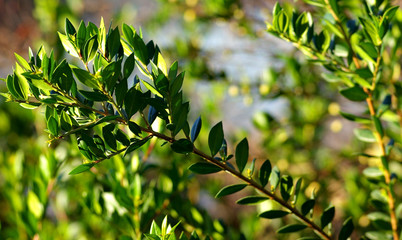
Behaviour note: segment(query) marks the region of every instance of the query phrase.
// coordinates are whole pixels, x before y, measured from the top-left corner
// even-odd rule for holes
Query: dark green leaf
[[[73,68],[72,71],[78,80],[84,84],[85,85],[91,88],[99,89],[98,79],[95,76],[88,72],[88,71],[77,68]]]
[[[184,154],[190,153],[192,152],[194,147],[192,142],[190,140],[186,139],[179,139],[171,144],[171,147],[174,152]]]
[[[120,34],[118,29],[116,26],[116,28],[110,31],[107,37],[106,42],[106,53],[109,58],[113,58],[116,54],[118,54],[121,47],[120,36]]]
[[[84,164],[80,165],[72,170],[73,171],[70,171],[69,175],[73,175],[78,174],[89,170],[96,164],[92,163],[86,163],[88,164]]]
[[[291,233],[300,231],[308,227],[306,225],[298,224],[292,224],[290,225],[289,225],[282,227],[279,229],[278,229],[277,233],[283,234],[286,233]]]
[[[61,112],[60,121],[60,125],[61,129],[67,132],[71,130],[72,126],[72,121],[69,115],[64,111]]]
[[[375,116],[372,117],[374,124],[374,125],[377,131],[380,135],[382,137],[384,136],[384,132],[383,129],[382,124],[379,118]]]
[[[294,206],[297,202],[299,194],[302,184],[302,178],[299,178],[296,182],[294,190],[294,198],[292,204],[294,204]]]
[[[123,102],[128,90],[128,86],[127,79],[125,78],[121,80],[120,81],[117,85],[116,84],[115,91],[116,102],[120,107],[123,103]]]
[[[83,54],[84,50],[84,46],[86,42],[86,27],[84,22],[82,20],[81,23],[80,23],[76,37],[76,44],[80,50],[81,55]]]
[[[290,212],[279,210],[268,210],[270,211],[266,211],[260,214],[259,217],[264,218],[272,219],[281,218],[289,214]]]
[[[217,154],[221,147],[224,139],[224,136],[222,122],[219,122],[212,128],[209,134],[208,140],[208,144],[211,154],[211,156],[215,156]]]
[[[247,186],[249,185],[247,184],[233,184],[235,185],[230,185],[223,188],[216,194],[215,198],[218,198],[235,193],[242,190],[243,189]]]
[[[243,198],[242,198],[237,201],[236,203],[242,205],[248,205],[257,204],[264,201],[269,200],[269,198],[262,196],[248,196]]]
[[[115,136],[113,133],[113,132],[115,128],[115,124],[111,124],[113,123],[106,125],[102,128],[102,134],[107,146],[111,149],[114,150],[118,149],[117,148],[117,144]]]
[[[371,123],[371,120],[370,119],[357,116],[354,115],[349,113],[343,112],[339,111],[341,112],[339,112],[341,116],[348,120],[360,123],[367,124]]]
[[[93,101],[107,101],[108,99],[108,97],[102,93],[98,91],[93,92],[89,91],[79,90],[80,93],[87,99]]]
[[[197,138],[201,129],[202,123],[202,122],[200,115],[194,123],[191,129],[191,141],[194,142]]]
[[[129,153],[139,148],[149,141],[149,139],[152,137],[146,137],[146,138],[139,140],[137,140],[130,144],[130,145],[125,152],[124,155],[125,156]]]
[[[48,119],[47,124],[48,129],[53,136],[58,136],[59,128],[57,120],[52,116]]]
[[[285,175],[284,177],[283,175],[280,184],[280,192],[283,199],[283,200],[287,202],[289,200],[291,192],[293,185],[293,180],[291,176],[289,176]]]
[[[76,31],[73,25],[67,17],[66,19],[66,23],[65,30],[66,34],[71,35],[77,34],[76,33]]]
[[[133,71],[135,66],[135,57],[133,52],[130,56],[128,56],[124,64],[123,70],[124,76],[125,78],[129,78],[129,77]]]
[[[351,235],[354,229],[354,225],[352,219],[353,218],[348,218],[343,224],[342,228],[339,234],[338,240],[347,240]]]
[[[199,162],[194,164],[189,167],[189,170],[198,174],[208,174],[215,173],[223,170],[218,166],[217,165],[205,162]]]
[[[262,186],[265,187],[267,184],[271,173],[272,167],[270,162],[267,158],[261,166],[259,173],[259,179]]]
[[[305,216],[310,213],[310,212],[314,207],[315,204],[315,200],[314,199],[310,199],[306,201],[305,201],[302,206],[301,209],[302,214]]]
[[[335,208],[336,207],[332,206],[328,208],[323,212],[323,213],[321,217],[321,228],[325,228],[329,223],[331,223],[335,215]]]
[[[119,129],[117,129],[115,136],[117,141],[118,141],[123,144],[123,145],[128,146],[130,145],[130,141],[126,134],[121,130]]]
[[[146,65],[148,65],[149,61],[148,52],[147,48],[144,42],[140,36],[136,33],[135,32],[133,44],[134,46],[134,50],[135,56],[137,56],[140,61]]]
[[[96,34],[86,41],[84,48],[83,57],[85,62],[87,62],[93,59],[94,58],[96,53],[98,49],[98,39],[97,41],[98,36]]]
[[[248,142],[246,138],[244,138],[236,147],[235,155],[236,163],[240,173],[243,171],[247,163],[249,155],[249,149]]]
[[[355,86],[353,87],[341,90],[340,92],[343,96],[352,101],[364,101],[368,96],[364,91],[363,89],[357,86]]]
[[[140,135],[142,131],[141,130],[140,126],[138,126],[135,122],[129,121],[128,124],[130,131],[134,134],[138,136],[139,136],[139,133]]]
[[[114,62],[112,62],[105,67],[101,72],[102,80],[105,84],[108,91],[111,92],[116,84],[121,72],[121,60]]]

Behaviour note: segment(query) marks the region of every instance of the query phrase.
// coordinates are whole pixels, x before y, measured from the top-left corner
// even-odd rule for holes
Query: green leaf
[[[361,87],[355,86],[353,87],[341,90],[340,92],[343,96],[352,101],[365,101],[368,96]]]
[[[323,212],[323,213],[321,217],[321,228],[325,228],[329,223],[331,223],[335,215],[335,208],[336,207],[332,206],[328,208]]]
[[[73,42],[65,35],[59,32],[58,31],[59,38],[63,46],[67,53],[75,57],[79,58],[79,55],[75,46]]]
[[[221,147],[224,139],[224,135],[222,122],[219,122],[212,128],[209,134],[208,140],[208,144],[211,154],[211,156],[215,156],[217,154]]]
[[[98,89],[100,89],[99,85],[98,80],[96,77],[89,72],[85,70],[77,68],[72,68],[72,71],[78,80],[85,85],[91,88]]]
[[[373,143],[377,141],[373,132],[369,129],[364,129],[356,128],[355,130],[354,128],[354,133],[357,138],[362,141],[365,142]]]
[[[65,23],[66,24],[65,29],[66,34],[71,35],[77,34],[76,33],[76,31],[73,25],[67,17]]]
[[[64,111],[61,112],[60,121],[60,125],[61,129],[67,132],[71,130],[72,126],[72,121],[69,115]]]
[[[82,20],[80,23],[76,37],[76,44],[80,50],[81,55],[83,54],[84,50],[84,46],[86,42],[86,35],[87,37],[86,31],[86,27],[84,22]]]
[[[129,145],[127,149],[124,154],[125,157],[128,153],[129,153],[139,148],[149,141],[149,140],[153,137],[149,136],[143,139],[139,140],[137,140],[137,139]]]
[[[16,53],[14,53],[15,56],[17,60],[22,67],[23,68],[27,71],[30,71],[31,69],[31,68],[28,62],[22,57]]]
[[[73,78],[73,74],[71,69],[66,60],[65,58],[55,69],[52,75],[52,83],[56,83],[60,88],[66,92],[70,92],[73,84],[74,79]],[[37,81],[42,81],[43,83],[43,80],[39,80]]]
[[[72,170],[73,171],[70,171],[69,175],[75,175],[89,170],[96,164],[92,163],[86,163],[88,164],[84,164],[80,165]]]
[[[194,123],[191,129],[191,135],[190,133],[191,139],[191,141],[194,142],[197,138],[201,129],[202,123],[201,117],[200,115]]]
[[[274,17],[273,21],[273,25],[275,29],[276,30],[282,33],[287,31],[289,23],[289,18],[285,12],[286,11],[282,10],[275,16]]]
[[[280,171],[278,167],[276,165],[272,170],[270,177],[270,181],[271,189],[272,192],[276,190],[277,186],[279,185],[280,179]]]
[[[259,179],[262,186],[265,187],[267,184],[271,173],[272,167],[270,162],[267,158],[261,166],[259,173]]]
[[[243,189],[247,186],[249,185],[247,184],[232,184],[234,185],[230,185],[223,188],[216,194],[215,198],[218,198],[235,193],[242,190]]]
[[[302,178],[299,178],[296,182],[294,190],[294,198],[292,203],[294,206],[297,202],[299,194],[302,184]]]
[[[13,90],[18,94],[19,98],[27,100],[28,99],[30,90],[29,89],[29,84],[27,80],[24,76],[20,74],[21,67],[17,64],[17,67],[12,78]]]
[[[264,201],[269,200],[269,198],[262,196],[248,196],[243,198],[242,198],[237,201],[236,203],[242,205],[248,205],[257,204]]]
[[[128,85],[127,78],[125,78],[121,80],[120,81],[116,86],[115,89],[115,94],[116,102],[120,107],[123,104],[125,96],[126,96],[128,89]]]
[[[197,162],[199,163],[192,164],[188,169],[195,173],[200,174],[209,174],[219,172],[223,170],[218,166],[217,165],[205,162]]]
[[[124,145],[124,146],[128,146],[130,145],[130,141],[127,136],[121,129],[117,129],[115,136],[117,141],[118,141]]]
[[[59,130],[59,128],[57,120],[52,116],[48,119],[47,124],[47,126],[50,133],[54,136],[58,136]]]
[[[167,67],[166,63],[163,57],[159,51],[158,55],[157,59],[158,59],[157,65],[160,70],[162,71],[165,76],[168,76]]]
[[[400,6],[392,6],[385,10],[384,15],[383,13],[383,18],[387,19],[389,21],[393,18],[397,11],[399,7]]]
[[[148,65],[149,61],[148,52],[147,48],[144,42],[140,36],[136,33],[135,32],[133,44],[135,56],[140,60],[143,64]]]
[[[351,235],[354,229],[354,225],[351,217],[344,222],[341,230],[339,234],[338,240],[347,240]]]
[[[115,136],[113,133],[113,132],[115,128],[115,124],[111,123],[112,124],[105,125],[102,129],[102,133],[103,139],[104,139],[106,144],[110,149],[115,150],[117,149],[117,144]]]
[[[183,138],[176,141],[171,144],[171,147],[174,152],[184,154],[190,153],[192,152],[194,148],[193,144],[190,140],[186,139]]]
[[[293,185],[293,178],[290,176],[285,175],[284,177],[283,175],[280,184],[280,192],[283,199],[283,200],[287,202],[289,200],[291,192]]]
[[[105,84],[108,91],[111,92],[116,84],[118,79],[120,75],[121,69],[121,60],[114,62],[112,62],[105,67],[101,72],[102,80]]]
[[[374,123],[374,125],[381,138],[384,136],[384,132],[383,129],[382,124],[379,118],[375,116],[373,116],[372,119]]]
[[[270,211],[266,211],[260,214],[259,217],[263,218],[272,219],[281,218],[289,214],[290,212],[285,211],[281,210],[268,210]]]
[[[372,122],[371,121],[370,119],[357,116],[356,116],[352,114],[340,111],[339,114],[346,119],[348,119],[348,120],[364,124],[368,124]]]
[[[85,44],[83,53],[82,53],[84,61],[87,62],[93,59],[95,56],[98,49],[98,37],[99,36],[95,35],[88,39]]]
[[[371,222],[377,229],[384,230],[392,230],[391,223],[391,219],[389,215],[382,212],[372,212],[367,215],[368,218]]]
[[[102,93],[98,91],[93,92],[89,91],[79,90],[80,93],[87,99],[93,101],[107,101],[108,99],[108,97]]]
[[[282,234],[286,233],[290,233],[297,232],[303,230],[308,227],[306,225],[298,224],[293,224],[289,225],[282,227],[279,229],[278,229],[277,233]]]
[[[136,87],[132,87],[127,93],[124,99],[124,102],[125,110],[129,119],[139,110],[143,107],[144,103],[143,95],[142,92],[139,91],[134,88]]]
[[[132,73],[135,67],[135,59],[134,52],[127,57],[127,58],[124,64],[123,71],[125,79],[126,78],[128,78]]]
[[[305,216],[310,213],[310,211],[314,208],[315,202],[315,200],[313,199],[308,199],[308,200],[304,202],[301,208],[301,211],[304,216]]]
[[[139,133],[140,135],[142,131],[141,130],[140,126],[135,123],[136,122],[129,121],[128,124],[130,131],[134,134],[138,136],[139,136]]]
[[[246,138],[244,138],[236,147],[235,155],[236,163],[240,173],[243,171],[247,163],[249,155],[249,147],[248,142]]]
[[[119,53],[120,47],[121,49],[120,34],[118,28],[116,27],[115,29],[111,30],[107,36],[106,43],[106,53],[109,58],[111,58],[115,57],[115,55]]]

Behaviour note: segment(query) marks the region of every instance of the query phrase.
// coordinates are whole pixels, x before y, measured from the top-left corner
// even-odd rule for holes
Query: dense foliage
[[[288,5],[283,8],[278,4],[273,9],[272,23],[267,27],[269,32],[292,43],[309,58],[309,63],[299,63],[292,57],[287,59],[283,75],[290,74],[294,81],[290,86],[280,82],[281,78],[273,69],[260,85],[260,94],[267,98],[285,97],[289,100],[291,111],[288,123],[293,129],[287,133],[283,123],[266,113],[255,116],[255,124],[264,136],[264,144],[272,161],[251,156],[251,137],[236,139],[238,143],[232,148],[224,132],[223,123],[219,121],[206,130],[210,120],[206,113],[190,114],[190,103],[183,89],[185,74],[179,70],[178,61],[168,65],[157,44],[152,41],[144,41],[142,32],[128,25],[107,28],[102,20],[99,27],[90,22],[74,26],[67,18],[64,33],[58,33],[61,42],[69,57],[60,61],[42,47],[35,53],[30,49],[28,61],[16,53],[17,63],[12,75],[4,79],[8,92],[1,94],[8,100],[29,109],[42,108],[49,136],[48,149],[39,139],[23,146],[24,151],[4,152],[2,158],[6,183],[3,187],[8,208],[12,214],[1,225],[3,238],[39,237],[44,238],[74,238],[88,231],[88,237],[131,239],[249,239],[258,237],[249,229],[265,220],[272,224],[280,239],[345,239],[351,238],[382,239],[400,239],[402,211],[400,187],[401,152],[402,86],[399,79],[402,14],[388,2],[365,3],[363,9],[342,1],[305,1],[318,8],[314,13],[300,13]],[[239,192],[244,194],[235,202],[240,205],[256,205],[260,208],[251,216],[252,220],[240,218],[242,229],[237,229],[209,216],[206,210],[192,198],[194,174],[218,176],[231,176],[237,179],[224,187],[208,186],[220,198]],[[353,165],[361,170],[345,180],[352,193],[363,197],[350,200],[343,210],[335,207],[330,197],[320,200],[312,182],[323,181],[322,185],[331,188],[331,175],[320,179],[318,172],[333,171],[347,158],[355,158],[356,152],[367,161],[360,165]],[[353,150],[338,154],[343,156],[334,163],[329,150],[322,145],[321,133],[326,127],[322,120],[325,115],[325,107],[333,116],[338,114],[358,124],[353,132],[361,143]],[[316,168],[316,177],[305,176],[306,180],[275,164],[281,158],[290,159],[290,165],[308,161]],[[340,105],[329,103],[337,97],[331,89],[339,87],[341,96],[350,101],[366,103],[362,113],[351,113],[335,110]],[[311,62],[324,67],[322,76],[330,83],[322,85]],[[78,217],[87,224],[74,227],[67,215]],[[222,16],[230,16],[231,12],[220,9]],[[361,224],[367,217],[370,224]],[[335,214],[339,211],[343,212],[341,217]],[[208,183],[210,178],[200,180]]]

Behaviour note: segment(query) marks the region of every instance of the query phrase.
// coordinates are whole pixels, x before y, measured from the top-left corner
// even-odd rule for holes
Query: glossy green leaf
[[[190,140],[186,139],[179,139],[171,144],[171,148],[174,152],[184,154],[190,153],[192,152],[194,148],[193,144]]]
[[[135,122],[129,121],[128,124],[130,131],[134,134],[138,136],[140,135],[142,131],[139,125],[138,126]]]
[[[201,129],[202,123],[201,116],[199,116],[194,123],[191,129],[191,135],[190,133],[191,139],[191,141],[194,142],[197,138]]]
[[[374,123],[374,125],[377,131],[381,138],[384,136],[384,131],[382,125],[382,124],[379,118],[375,116],[373,116],[372,119]]]
[[[267,184],[271,173],[272,167],[270,162],[267,158],[261,166],[259,173],[259,179],[262,186],[265,187]]]
[[[123,144],[124,146],[128,146],[130,145],[130,141],[126,134],[120,129],[117,129],[116,133],[115,134],[116,140]]]
[[[249,184],[232,184],[234,185],[230,185],[223,188],[216,194],[215,198],[219,198],[225,196],[238,192],[245,188]]]
[[[111,124],[113,123],[106,125],[102,128],[102,133],[103,139],[104,139],[106,144],[110,149],[115,150],[117,149],[117,144],[115,136],[113,133],[115,129],[115,124]]]
[[[65,25],[65,30],[66,34],[70,35],[74,35],[76,34],[76,30],[75,28],[68,18],[66,18]]]
[[[73,68],[72,71],[78,80],[85,85],[91,88],[97,89],[101,88],[99,86],[98,79],[93,75],[87,71],[77,68]]]
[[[88,164],[83,164],[78,166],[71,171],[70,171],[69,175],[75,175],[89,170],[96,164],[92,163],[86,163]]]
[[[341,90],[340,92],[343,96],[352,101],[364,101],[368,97],[367,93],[365,93],[363,89],[357,86],[355,86],[353,87]]]
[[[238,200],[236,203],[242,205],[251,205],[260,203],[264,201],[269,200],[269,198],[262,196],[246,196],[248,197],[244,197]]]
[[[79,55],[75,46],[73,42],[65,35],[59,32],[58,31],[59,38],[63,46],[67,53],[75,57],[79,58]]]
[[[282,227],[277,230],[277,233],[281,234],[297,232],[305,229],[306,227],[307,229],[307,226],[302,224],[289,224],[291,225],[287,225]]]
[[[129,153],[139,148],[149,141],[151,138],[152,137],[147,137],[145,138],[140,140],[136,140],[131,143],[128,147],[124,154],[125,157],[128,153]]]
[[[246,138],[244,138],[236,147],[235,155],[236,163],[240,173],[243,171],[247,163],[249,155],[249,147],[248,142]]]
[[[280,183],[280,191],[282,198],[284,201],[288,201],[289,200],[293,185],[293,179],[291,176],[285,175],[283,176],[282,177]]]
[[[27,61],[22,57],[16,53],[14,53],[15,57],[21,66],[23,68],[27,71],[30,71],[31,69],[31,68]]]
[[[98,91],[93,92],[89,91],[79,90],[80,93],[87,99],[93,101],[107,101],[108,99],[108,97],[102,93]]]
[[[133,43],[135,56],[143,63],[146,65],[148,65],[149,61],[148,55],[148,51],[146,46],[144,42],[140,36],[136,33],[135,32]]]
[[[86,41],[82,55],[85,62],[87,62],[93,59],[98,49],[98,37],[99,36],[95,35]]]
[[[353,223],[352,218],[348,218],[343,224],[343,225],[338,237],[338,240],[346,240],[350,237],[353,232],[354,228],[354,224]]]
[[[292,203],[294,205],[296,204],[298,199],[302,184],[302,178],[299,178],[296,182],[294,189],[294,195]]]
[[[76,44],[77,46],[80,50],[81,55],[84,54],[84,48],[86,41],[86,35],[87,37],[86,30],[85,22],[81,21],[77,32],[76,39]]]
[[[47,126],[50,133],[54,136],[58,136],[59,130],[59,126],[57,121],[54,117],[50,117],[47,122]]]
[[[335,215],[335,207],[333,206],[330,207],[324,210],[323,214],[321,216],[321,228],[325,228],[329,223],[331,223]]]
[[[69,115],[69,114],[64,111],[62,111],[60,117],[60,125],[61,129],[67,132],[71,130],[72,128],[72,121]]]
[[[367,124],[371,123],[371,120],[369,118],[365,118],[361,117],[348,113],[340,111],[339,114],[346,119],[350,120],[351,121],[357,122],[358,123]]]
[[[260,214],[259,217],[263,218],[272,219],[281,218],[289,214],[291,212],[280,210],[268,210],[270,211],[266,211]]]
[[[311,212],[311,210],[313,210],[315,204],[315,200],[313,199],[309,199],[303,203],[301,209],[301,213],[305,216]]]
[[[126,60],[125,60],[123,69],[124,77],[127,78],[131,75],[135,67],[135,58],[134,53],[133,53],[129,55]]]
[[[210,174],[222,171],[222,169],[218,166],[217,165],[205,162],[197,162],[199,163],[192,164],[188,169],[195,173],[200,174]]]
[[[224,135],[222,122],[219,122],[212,128],[209,134],[208,140],[208,144],[211,154],[211,156],[215,156],[217,154],[221,147],[224,139]]]

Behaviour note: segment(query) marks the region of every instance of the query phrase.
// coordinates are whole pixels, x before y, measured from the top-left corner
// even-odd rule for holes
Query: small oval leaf
[[[266,211],[260,214],[259,217],[263,218],[272,219],[281,218],[289,214],[290,212],[285,211],[281,210],[268,210],[270,211]]]
[[[236,203],[242,205],[246,205],[257,204],[264,201],[269,200],[269,198],[262,196],[248,196],[243,198],[242,198],[237,201]]]
[[[249,147],[248,142],[246,138],[244,138],[236,147],[235,155],[236,163],[237,166],[239,170],[239,172],[242,172],[244,169],[247,163],[249,155]]]
[[[282,227],[279,229],[278,229],[277,233],[283,234],[286,233],[291,233],[303,230],[304,229],[308,227],[306,225],[298,224],[292,224],[290,225],[289,225]]]
[[[191,129],[191,141],[194,142],[197,138],[201,129],[202,124],[201,117],[202,116],[198,117],[196,121],[194,123]]]
[[[242,190],[243,189],[248,185],[246,184],[233,184],[235,185],[230,185],[223,188],[216,194],[215,198],[218,198],[235,193]]]
[[[188,169],[195,173],[200,174],[209,174],[218,172],[223,170],[218,166],[210,163],[204,162],[199,162],[190,166]]]

